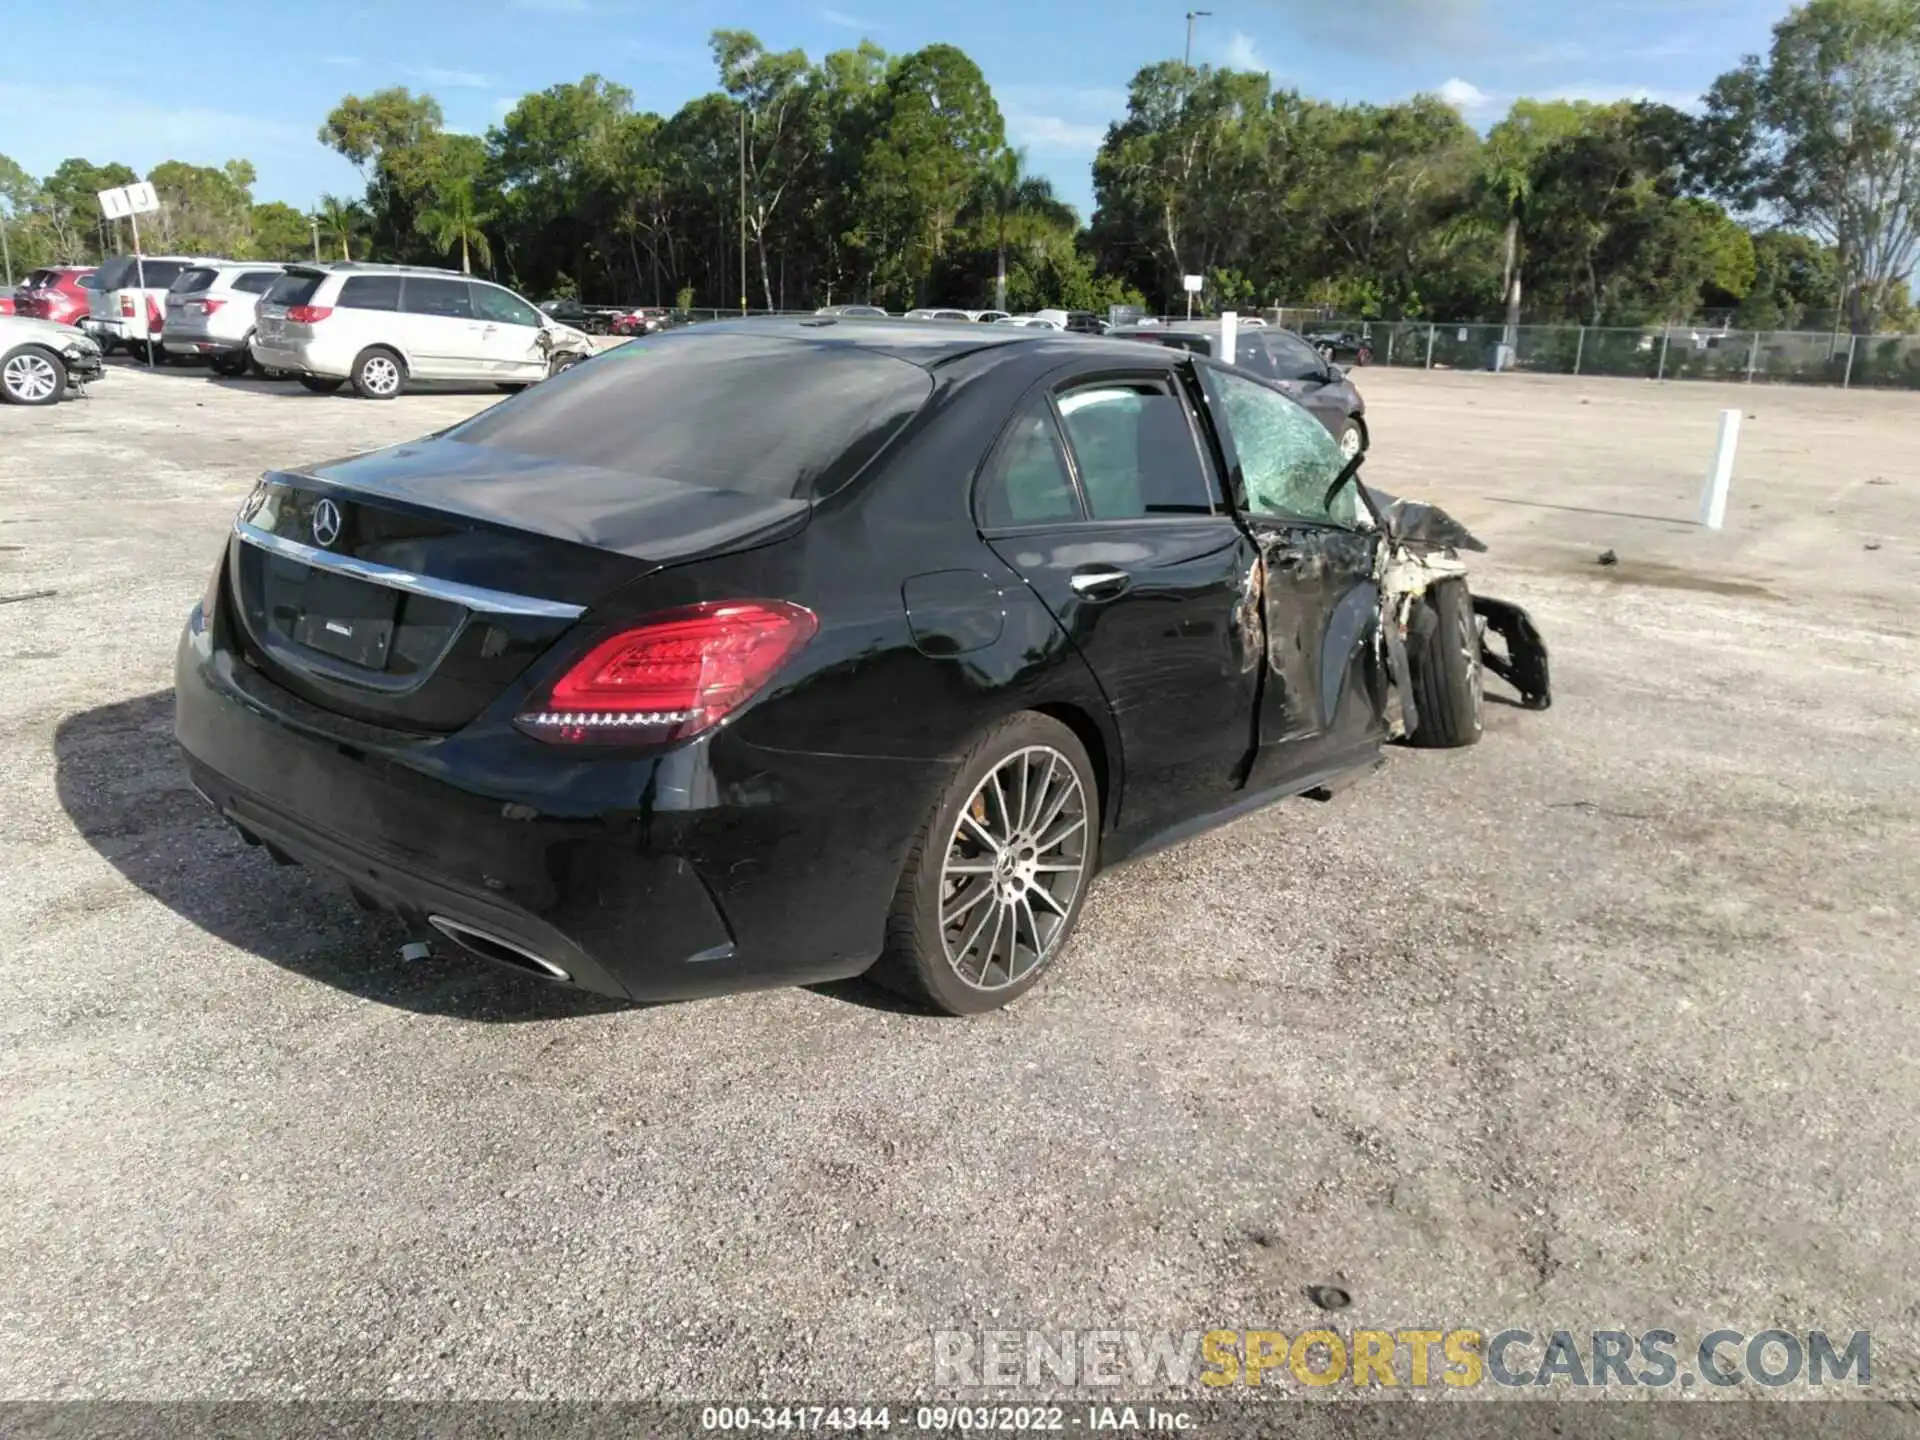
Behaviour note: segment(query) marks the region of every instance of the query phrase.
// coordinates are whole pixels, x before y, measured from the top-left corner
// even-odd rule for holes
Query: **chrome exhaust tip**
[[[564,968],[514,942],[464,923],[441,915],[428,915],[428,922],[432,927],[473,954],[553,980],[570,981],[572,976]]]

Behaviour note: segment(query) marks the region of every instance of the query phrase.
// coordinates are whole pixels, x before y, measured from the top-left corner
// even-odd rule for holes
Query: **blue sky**
[[[357,192],[355,172],[313,138],[324,113],[344,94],[400,84],[436,95],[452,128],[482,133],[524,92],[597,71],[633,89],[638,105],[665,113],[714,86],[705,37],[714,27],[750,28],[771,48],[803,47],[813,57],[868,37],[895,53],[941,40],[962,46],[983,68],[1002,106],[1011,139],[1085,216],[1091,208],[1090,160],[1109,120],[1123,114],[1127,82],[1141,65],[1180,54],[1187,6],[1200,3],[1215,13],[1196,22],[1195,60],[1270,71],[1277,83],[1335,100],[1387,102],[1423,90],[1442,92],[1483,127],[1517,94],[1602,99],[1644,96],[1684,105],[1743,54],[1762,49],[1789,0],[1180,0],[1151,4],[1136,0],[919,0],[911,6],[859,0],[823,4],[746,0],[426,0],[150,4],[107,1],[83,23],[46,25],[71,40],[0,47],[0,150],[41,175],[72,154],[146,169],[167,158],[214,165],[244,155],[259,168],[256,196],[310,208],[319,192]],[[6,31],[18,40],[56,12],[19,0],[0,0]]]

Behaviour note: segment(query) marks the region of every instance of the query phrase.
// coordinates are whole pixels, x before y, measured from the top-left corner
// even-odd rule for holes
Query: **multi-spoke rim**
[[[375,356],[368,359],[362,370],[363,381],[367,388],[379,394],[385,394],[397,389],[400,379],[398,364],[384,356]]]
[[[18,399],[27,402],[43,401],[54,393],[57,387],[58,377],[53,362],[42,355],[27,353],[14,356],[5,363],[4,380],[7,391]]]
[[[1350,460],[1361,450],[1361,434],[1356,427],[1350,426],[1342,431],[1340,442],[1340,448],[1343,460]]]
[[[1459,618],[1459,640],[1465,668],[1473,718],[1476,726],[1480,723],[1483,704],[1483,691],[1480,632],[1476,616],[1470,609],[1462,609]]]
[[[960,811],[945,851],[940,882],[940,931],[946,960],[962,983],[984,992],[1006,989],[1031,975],[1058,947],[1086,876],[1090,845],[1087,799],[1079,774],[1063,754],[1047,745],[1027,746],[1000,761],[981,781]]]

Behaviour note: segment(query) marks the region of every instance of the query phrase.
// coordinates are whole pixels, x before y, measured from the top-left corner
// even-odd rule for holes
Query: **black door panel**
[[[1226,516],[1187,519],[1089,523],[989,539],[996,552],[1031,585],[1087,660],[1111,709],[1123,748],[1124,780],[1119,823],[1127,830],[1157,829],[1219,806],[1243,776],[1251,747],[1259,668],[1259,632],[1245,622],[1255,590],[1255,550]],[[1083,581],[1118,571],[1125,585],[1089,591]]]

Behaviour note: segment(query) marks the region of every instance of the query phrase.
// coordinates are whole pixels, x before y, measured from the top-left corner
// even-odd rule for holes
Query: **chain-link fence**
[[[1624,328],[1557,326],[1460,325],[1423,322],[1340,321],[1332,325],[1366,340],[1368,363],[1407,367],[1522,371],[1532,373],[1920,389],[1920,335],[1856,335],[1826,332],[1705,330],[1683,327]]]

